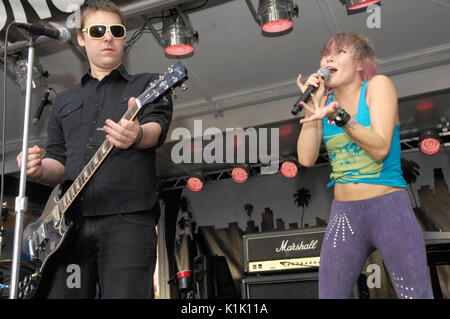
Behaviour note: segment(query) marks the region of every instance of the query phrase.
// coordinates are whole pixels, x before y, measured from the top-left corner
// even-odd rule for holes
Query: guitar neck
[[[177,62],[176,64],[172,65],[164,75],[160,75],[158,79],[151,83],[151,84],[140,96],[136,98],[135,102],[130,106],[121,119],[134,120],[141,108],[145,105],[154,101],[168,90],[184,81],[187,76],[185,67],[181,63]],[[57,203],[60,213],[64,214],[76,197],[81,191],[114,147],[112,143],[105,139],[105,140],[88,163],[63,196]]]
[[[113,149],[114,145],[106,139],[105,140],[88,163],[59,201],[57,204],[61,213],[64,214],[75,199],[93,175],[105,159]],[[134,120],[141,108],[138,98],[128,110],[124,114],[121,119]]]

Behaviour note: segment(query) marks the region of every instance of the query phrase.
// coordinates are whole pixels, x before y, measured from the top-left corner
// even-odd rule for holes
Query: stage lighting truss
[[[160,187],[161,192],[186,187],[187,181],[191,176],[187,175],[188,176],[174,177],[161,180]],[[207,172],[203,172],[204,183],[211,181],[218,181],[224,179],[232,178],[232,172],[235,167],[231,167],[223,169]],[[400,139],[401,151],[403,153],[415,152],[420,151],[419,146],[419,136],[414,136],[409,138]],[[331,163],[330,162],[325,148],[321,148],[318,158],[314,167],[327,166]],[[444,130],[438,134],[441,143],[441,148],[445,148],[450,147],[450,130]],[[258,175],[263,165],[259,163],[257,164],[248,164],[249,176]],[[284,159],[279,162],[283,163],[287,160]]]
[[[279,33],[291,29],[293,26],[293,16],[298,16],[299,10],[297,5],[291,0],[259,0],[258,10],[256,12],[251,0],[246,0],[248,6],[257,24],[261,26],[263,32],[270,33]]]
[[[408,138],[404,138],[400,140],[401,152],[404,153],[415,152],[420,151],[420,143],[419,145],[420,136],[416,135]],[[444,130],[437,134],[440,140],[441,144],[441,148],[450,147],[450,131]],[[315,166],[319,166],[328,165],[329,161],[328,154],[324,148],[319,154],[318,160],[316,162]]]
[[[163,25],[162,30],[162,35],[160,35],[150,22],[147,27],[151,32],[167,54],[171,56],[184,57],[194,52],[194,43],[198,43],[199,37],[198,32],[194,30],[188,17],[178,6],[173,9],[170,9],[167,16],[163,15],[162,22]]]

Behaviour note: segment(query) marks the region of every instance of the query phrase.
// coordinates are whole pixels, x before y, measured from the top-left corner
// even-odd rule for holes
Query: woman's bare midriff
[[[404,190],[404,188],[392,187],[393,186],[371,184],[359,183],[349,183],[345,184],[339,183],[334,184],[334,199],[341,201],[349,201],[362,200],[376,197],[380,196],[400,190]]]

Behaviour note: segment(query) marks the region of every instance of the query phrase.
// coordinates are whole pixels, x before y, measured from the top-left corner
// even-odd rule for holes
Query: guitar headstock
[[[148,88],[137,98],[141,107],[152,102],[162,95],[167,91],[176,87],[184,82],[187,78],[187,71],[185,67],[179,61],[169,68],[164,74],[160,75],[158,79],[152,82]]]

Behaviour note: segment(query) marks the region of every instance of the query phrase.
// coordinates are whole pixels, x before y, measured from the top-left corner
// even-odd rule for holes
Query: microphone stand
[[[26,88],[25,107],[24,124],[22,150],[22,159],[20,177],[19,195],[15,198],[15,208],[16,216],[15,220],[14,241],[12,261],[9,299],[16,299],[18,295],[18,284],[21,261],[21,255],[23,236],[23,227],[24,215],[27,209],[28,199],[25,195],[26,185],[26,178],[28,150],[29,129],[32,81],[32,74],[34,62],[36,35],[29,33],[28,47],[27,78]]]

